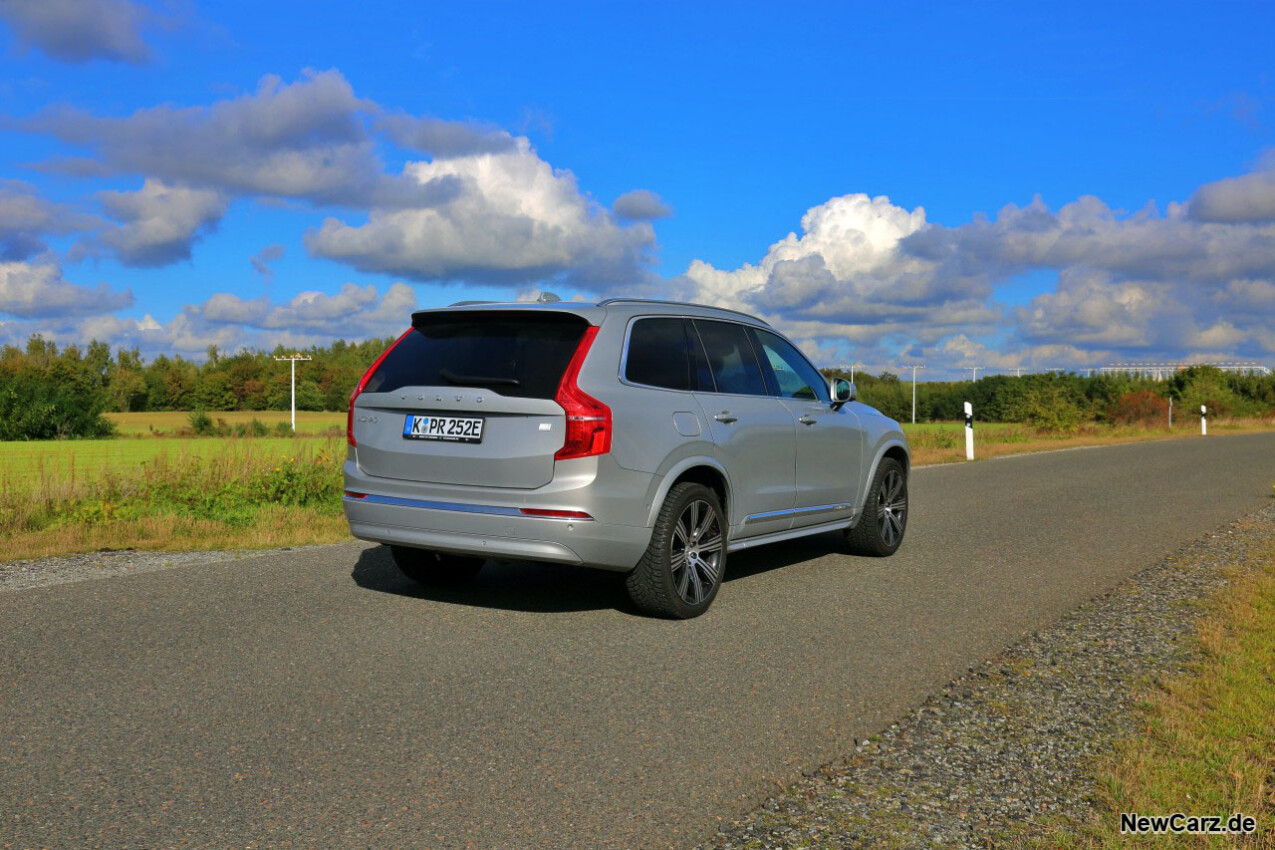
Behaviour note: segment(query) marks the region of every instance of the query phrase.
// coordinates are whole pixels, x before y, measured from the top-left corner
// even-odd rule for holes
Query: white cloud
[[[226,352],[247,348],[269,350],[280,344],[291,349],[330,344],[339,337],[351,341],[399,335],[410,324],[411,314],[418,306],[414,289],[397,282],[381,293],[373,286],[343,285],[337,293],[304,292],[279,305],[264,298],[247,300],[229,293],[215,293],[200,304],[188,305],[169,321],[159,321],[147,313],[141,320],[112,314],[82,317],[64,311],[49,319],[0,323],[0,342],[21,345],[34,332],[61,344],[97,339],[109,342],[114,347],[137,348],[146,356],[179,354],[201,360],[210,344]],[[4,309],[5,289],[0,271],[0,310]]]
[[[0,260],[23,260],[47,250],[43,237],[47,235],[69,233],[94,227],[98,222],[93,217],[76,212],[65,206],[53,203],[39,196],[33,186],[16,180],[0,180]]]
[[[79,65],[97,59],[141,65],[149,60],[150,52],[141,35],[142,28],[156,17],[145,6],[132,0],[4,0],[0,5],[0,17],[8,21],[21,45],[39,49],[51,58]]]
[[[102,283],[92,288],[64,281],[60,268],[52,262],[14,262],[0,262],[0,312],[26,318],[56,318],[104,313],[130,306],[133,302],[132,292],[115,290]]]
[[[616,215],[624,219],[635,221],[654,220],[667,217],[672,215],[672,208],[656,193],[643,189],[637,189],[623,194],[617,198],[613,205]]]
[[[373,209],[368,223],[354,227],[332,217],[306,235],[305,244],[312,254],[345,262],[360,270],[395,274],[418,280],[460,280],[526,283],[566,274],[619,287],[642,277],[655,236],[648,223],[620,226],[609,213],[582,195],[571,172],[554,169],[534,152],[526,138],[519,138],[513,151],[477,154],[409,164],[404,171],[423,186],[442,183],[455,187],[452,197],[431,207],[395,210]]]
[[[133,192],[108,191],[99,193],[99,197],[108,214],[125,224],[107,230],[101,237],[103,243],[112,248],[121,262],[129,266],[159,266],[190,258],[192,246],[201,234],[214,230],[227,209],[228,199],[218,191],[169,186],[156,179],[147,179],[141,189]]]
[[[1275,161],[1267,161],[1264,168],[1248,174],[1226,178],[1205,185],[1196,190],[1190,202],[1190,213],[1192,217],[1202,221],[1225,222],[1266,222],[1275,221]]]

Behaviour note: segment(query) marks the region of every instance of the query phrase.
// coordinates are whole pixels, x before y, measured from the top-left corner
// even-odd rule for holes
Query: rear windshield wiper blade
[[[518,387],[521,383],[519,379],[506,377],[488,376],[460,375],[446,368],[439,371],[440,376],[450,384],[465,386],[507,386]]]

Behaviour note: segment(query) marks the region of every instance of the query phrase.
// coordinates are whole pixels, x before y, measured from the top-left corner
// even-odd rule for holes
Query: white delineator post
[[[297,361],[310,361],[312,357],[301,355],[299,353],[284,357],[273,357],[277,361],[290,361],[291,367],[291,424],[292,430],[295,434],[295,366]]]
[[[1171,431],[1173,422],[1173,398],[1170,396],[1168,400],[1168,426]]]
[[[1201,415],[1201,435],[1207,435],[1207,411],[1206,406],[1202,404],[1200,409]]]
[[[974,458],[974,445],[973,414],[971,402],[964,402],[965,430],[966,459],[972,461]]]

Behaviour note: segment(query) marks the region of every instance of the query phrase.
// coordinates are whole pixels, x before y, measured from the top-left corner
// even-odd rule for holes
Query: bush
[[[1139,390],[1121,395],[1108,409],[1107,414],[1109,420],[1118,424],[1137,424],[1147,426],[1166,424],[1168,417],[1168,403],[1166,399],[1149,390]]]
[[[106,395],[99,390],[78,391],[69,384],[56,382],[33,370],[15,374],[0,371],[0,440],[35,440],[108,437],[114,435],[114,425],[102,415],[108,403]]]
[[[204,436],[211,436],[214,432],[214,425],[212,420],[202,408],[197,408],[189,414],[188,423],[191,430],[195,435]]]

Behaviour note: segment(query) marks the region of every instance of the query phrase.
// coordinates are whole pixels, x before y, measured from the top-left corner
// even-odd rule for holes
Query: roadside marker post
[[[966,457],[967,461],[972,461],[974,458],[974,441],[973,418],[972,404],[968,401],[964,403],[965,427],[965,435]]]
[[[1201,421],[1201,432],[1202,436],[1207,436],[1207,412],[1206,405],[1202,404],[1200,409]]]
[[[1173,399],[1171,395],[1168,400],[1168,426],[1170,430],[1172,430],[1173,422]]]

